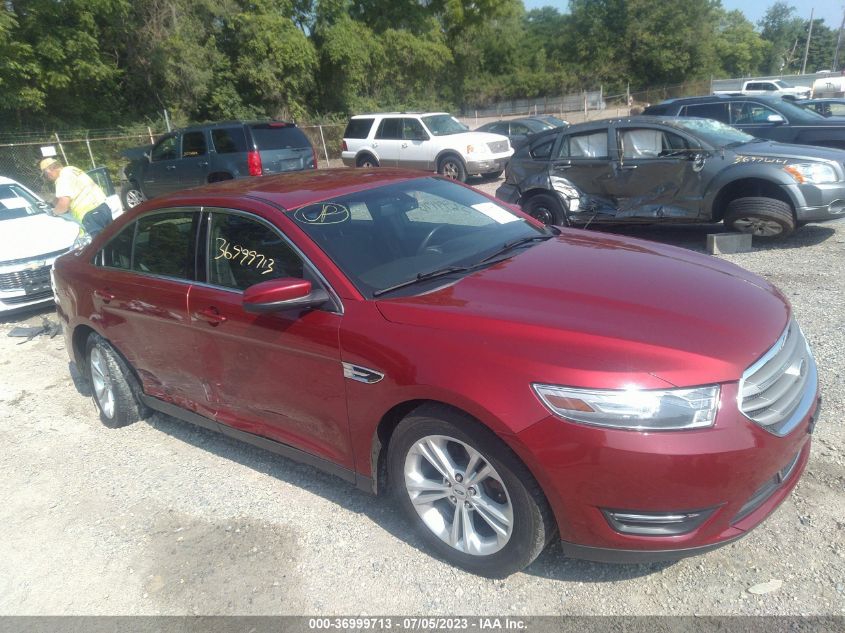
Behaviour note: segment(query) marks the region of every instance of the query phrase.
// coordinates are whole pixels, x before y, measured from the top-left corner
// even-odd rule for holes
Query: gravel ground
[[[845,431],[842,426],[845,293],[845,221],[806,227],[781,244],[723,257],[770,279],[788,295],[817,356],[825,404],[807,471],[795,492],[763,525],[739,542],[706,555],[671,564],[617,566],[566,560],[554,545],[528,569],[502,581],[471,576],[431,557],[386,500],[367,496],[347,484],[315,470],[159,414],[128,428],[110,431],[101,425],[85,385],[71,372],[62,337],[39,337],[29,342],[5,336],[17,322],[36,324],[50,311],[0,321],[0,579],[0,614],[371,614],[624,614],[725,615],[732,614],[845,615]],[[701,250],[709,227],[625,230],[629,234]],[[498,183],[473,183],[492,193]]]

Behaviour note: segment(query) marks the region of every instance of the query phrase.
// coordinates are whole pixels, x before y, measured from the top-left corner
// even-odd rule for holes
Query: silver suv
[[[389,113],[358,115],[351,118],[344,132],[342,158],[345,165],[360,167],[405,167],[437,172],[447,177],[464,182],[469,175],[480,175],[496,179],[501,174],[513,152],[508,138],[497,134],[471,131],[449,113]]]

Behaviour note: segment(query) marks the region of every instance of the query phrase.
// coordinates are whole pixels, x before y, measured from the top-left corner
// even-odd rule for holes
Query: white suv
[[[496,134],[471,131],[448,113],[391,113],[358,115],[351,118],[344,133],[342,158],[345,165],[359,167],[404,167],[433,171],[463,182],[470,175],[481,175],[496,178],[501,174],[513,152],[507,137]]]

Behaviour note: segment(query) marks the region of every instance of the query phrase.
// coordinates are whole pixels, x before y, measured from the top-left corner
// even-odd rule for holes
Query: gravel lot
[[[471,576],[431,557],[386,500],[370,497],[336,478],[160,414],[121,430],[102,427],[85,385],[71,373],[62,338],[11,339],[5,335],[18,323],[38,324],[50,311],[0,321],[0,585],[0,614],[467,614],[707,614],[845,614],[845,430],[842,425],[845,350],[845,221],[805,227],[784,243],[725,258],[770,279],[788,295],[816,354],[825,401],[808,469],[794,494],[763,525],[741,541],[706,555],[667,565],[616,566],[566,560],[555,545],[526,571],[500,581]],[[629,234],[701,250],[710,227],[625,230]],[[498,183],[481,183],[491,193]]]

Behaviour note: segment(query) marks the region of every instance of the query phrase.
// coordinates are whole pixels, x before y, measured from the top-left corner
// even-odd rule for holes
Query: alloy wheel
[[[143,202],[144,198],[140,191],[135,189],[130,189],[126,191],[125,198],[126,203],[129,208],[133,208]]]
[[[777,235],[783,232],[783,227],[776,221],[755,217],[744,217],[734,220],[733,225],[736,230],[743,233],[748,233],[752,235],[769,237]]]
[[[460,171],[457,165],[452,161],[447,161],[443,163],[443,175],[449,179],[458,180],[460,175]]]
[[[407,452],[404,464],[404,484],[414,508],[426,527],[443,541],[460,552],[477,556],[485,556],[496,553],[506,546],[512,536],[514,521],[512,503],[503,479],[490,462],[473,447],[457,439],[443,435],[428,435],[415,442]]]
[[[115,410],[115,397],[108,365],[104,356],[98,347],[95,346],[90,353],[90,361],[91,375],[95,397],[100,408],[104,415],[108,418],[113,418]]]

